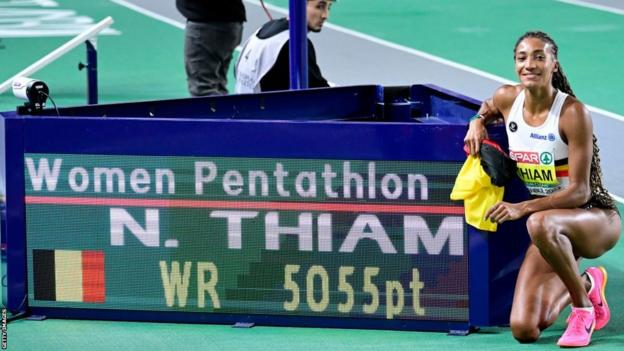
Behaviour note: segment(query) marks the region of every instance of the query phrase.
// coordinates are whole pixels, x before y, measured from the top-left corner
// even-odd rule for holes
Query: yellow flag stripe
[[[55,270],[56,292],[56,301],[69,301],[82,302],[83,296],[82,271],[82,256],[80,251],[56,250],[55,253]]]

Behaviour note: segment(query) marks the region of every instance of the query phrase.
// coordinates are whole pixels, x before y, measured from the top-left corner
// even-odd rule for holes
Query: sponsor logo
[[[518,128],[517,124],[513,121],[509,123],[509,130],[512,132],[516,132]]]
[[[530,136],[530,138],[541,140],[546,140],[549,138],[545,135],[543,135],[535,133],[531,133]]]
[[[548,140],[552,142],[554,142],[556,139],[555,135],[553,134],[555,133],[549,133],[548,136]]]
[[[510,151],[510,157],[511,159],[520,163],[531,164],[540,164],[539,154],[537,152],[515,151]]]
[[[543,152],[540,156],[540,160],[542,164],[547,165],[551,164],[553,162],[553,158],[551,153],[547,152]]]

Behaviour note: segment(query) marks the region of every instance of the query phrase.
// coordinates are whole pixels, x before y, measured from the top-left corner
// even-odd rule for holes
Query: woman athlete
[[[533,342],[539,338],[541,331],[553,324],[562,310],[571,302],[572,308],[565,332],[558,341],[558,346],[575,347],[589,345],[593,331],[603,328],[609,320],[610,314],[604,293],[608,273],[601,267],[590,267],[581,276],[578,265],[580,258],[595,258],[602,255],[616,244],[620,236],[621,220],[614,201],[602,185],[599,155],[590,115],[583,103],[576,99],[558,60],[558,47],[552,38],[544,32],[526,32],[519,38],[514,48],[515,69],[520,81],[519,85],[504,85],[496,90],[493,97],[485,101],[479,111],[479,117],[471,121],[465,140],[473,155],[478,152],[481,141],[487,138],[486,124],[502,117],[505,122],[511,158],[517,162],[519,175],[532,195],[531,199],[518,203],[499,202],[486,212],[486,219],[499,223],[528,216],[527,227],[531,240],[517,279],[510,320],[512,334],[520,343]]]

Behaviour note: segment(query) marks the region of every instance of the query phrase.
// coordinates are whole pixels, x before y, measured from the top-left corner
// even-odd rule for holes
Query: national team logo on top
[[[516,132],[518,128],[518,125],[514,122],[513,121],[509,123],[509,130],[512,132]]]

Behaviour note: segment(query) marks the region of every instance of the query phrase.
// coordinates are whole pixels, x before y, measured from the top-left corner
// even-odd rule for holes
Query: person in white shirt
[[[235,88],[235,93],[254,93],[289,89],[290,81],[289,58],[289,23],[287,17],[268,22],[255,32],[245,43],[235,68],[236,83]],[[329,13],[334,0],[308,0],[306,10],[308,32],[320,32],[325,22],[329,17]],[[316,54],[312,43],[308,38],[307,42],[308,50],[308,88],[328,87],[329,83],[323,76],[316,60]]]

